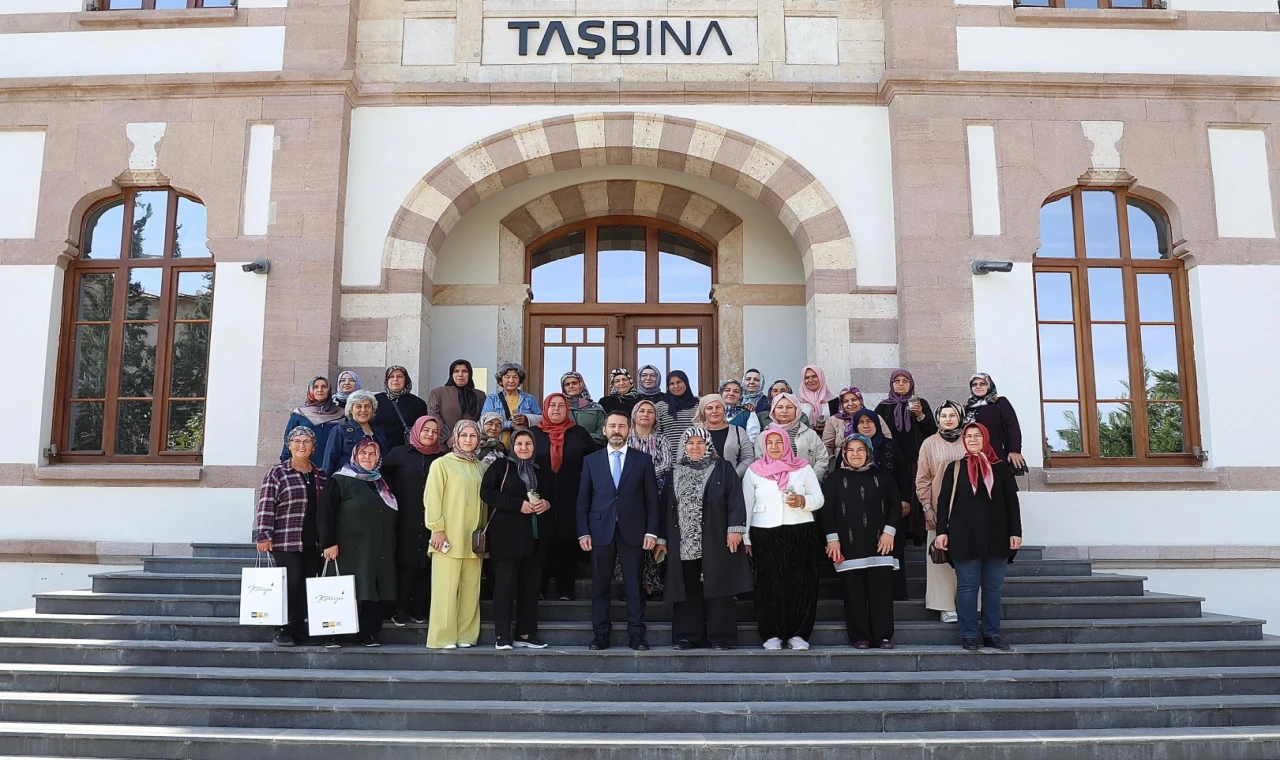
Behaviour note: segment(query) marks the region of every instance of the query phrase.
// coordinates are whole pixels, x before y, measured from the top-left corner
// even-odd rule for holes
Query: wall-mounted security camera
[[[972,261],[971,270],[974,275],[986,275],[993,272],[1007,273],[1012,271],[1014,264],[1010,262],[979,260]]]
[[[242,265],[242,270],[247,273],[252,273],[267,274],[270,270],[270,262],[266,260],[255,260],[254,262],[248,263]]]

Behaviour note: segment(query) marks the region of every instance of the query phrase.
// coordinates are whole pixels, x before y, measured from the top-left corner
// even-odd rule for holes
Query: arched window
[[[685,369],[696,392],[705,393],[701,380],[714,384],[715,357],[714,310],[710,295],[715,276],[715,244],[674,224],[644,217],[612,216],[572,224],[542,236],[528,247],[528,277],[532,297],[528,307],[528,361],[531,391],[542,394],[559,389],[559,376],[572,369],[581,373],[590,391],[598,398],[607,393],[608,370],[614,366],[636,367],[653,363],[663,374],[672,369]]]
[[[1041,245],[1034,262],[1046,455],[1053,465],[1192,464],[1199,444],[1185,267],[1171,253],[1169,221],[1161,208],[1120,188],[1078,188],[1047,201],[1041,211]]]
[[[1043,7],[1081,9],[1131,9],[1160,8],[1164,7],[1162,0],[1015,0],[1014,5],[1020,7]]]
[[[68,265],[54,440],[62,462],[198,462],[203,442],[205,401],[214,278],[213,261],[207,247],[205,207],[198,201],[167,188],[137,188],[94,205],[85,216],[80,256]]]

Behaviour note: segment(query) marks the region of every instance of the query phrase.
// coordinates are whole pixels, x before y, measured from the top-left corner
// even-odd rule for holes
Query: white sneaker
[[[791,649],[801,651],[808,650],[810,647],[809,643],[799,636],[790,638],[787,643]]]
[[[784,647],[781,638],[773,637],[764,642],[763,647],[764,649],[772,651],[780,650]]]
[[[950,611],[941,613],[941,622],[945,623],[954,624],[958,623],[958,614],[954,611]]]
[[[470,648],[474,645],[473,644],[464,642],[460,642],[458,645],[459,648]]]
[[[454,644],[450,643],[451,644],[446,644],[440,649],[449,650],[456,649],[458,645]]]

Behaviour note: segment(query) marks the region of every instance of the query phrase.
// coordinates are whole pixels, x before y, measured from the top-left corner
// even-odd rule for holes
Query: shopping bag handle
[[[271,552],[266,552],[258,551],[255,566],[257,568],[262,568],[263,556],[265,554],[267,558],[267,568],[274,568],[276,565],[274,558]]]
[[[336,559],[332,560],[326,559],[322,571],[318,577],[326,577],[329,564],[332,562],[335,569],[335,576],[340,576],[340,569]]]

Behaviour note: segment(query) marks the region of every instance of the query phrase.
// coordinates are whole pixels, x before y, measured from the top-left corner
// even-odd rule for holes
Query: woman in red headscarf
[[[550,393],[543,402],[541,419],[532,429],[535,446],[535,462],[538,468],[539,495],[552,505],[547,523],[551,539],[542,578],[542,593],[546,596],[551,578],[555,577],[558,599],[566,601],[575,599],[574,584],[577,566],[581,557],[576,520],[576,508],[584,457],[596,449],[589,431],[574,422],[570,412],[570,402],[563,393]]]
[[[1011,648],[1001,637],[1000,622],[1003,583],[1007,564],[1011,562],[1022,543],[1022,529],[1016,483],[1011,465],[999,459],[991,445],[988,430],[983,424],[971,423],[964,427],[961,437],[966,452],[964,458],[950,464],[942,480],[937,507],[937,547],[948,551],[957,576],[957,609],[963,649],[973,651],[983,645],[1004,650]],[[982,637],[980,641],[977,605],[979,587],[982,593]]]
[[[755,564],[755,601],[759,632],[766,650],[780,650],[785,644],[796,650],[808,650],[816,614],[818,582],[819,541],[813,513],[824,505],[824,497],[818,478],[810,464],[792,451],[790,437],[785,429],[770,426],[761,434],[762,456],[751,464],[743,478],[743,494],[747,513],[745,544]]]

